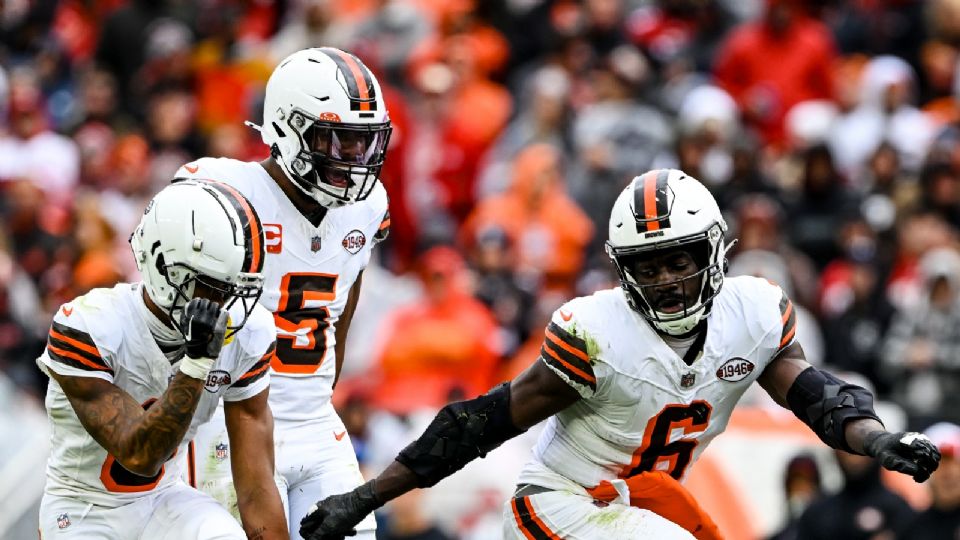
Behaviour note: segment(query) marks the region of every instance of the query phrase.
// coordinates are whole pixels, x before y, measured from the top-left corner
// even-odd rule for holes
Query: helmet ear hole
[[[162,276],[167,277],[167,270],[164,258],[163,253],[157,254],[156,262],[156,266],[158,273]]]

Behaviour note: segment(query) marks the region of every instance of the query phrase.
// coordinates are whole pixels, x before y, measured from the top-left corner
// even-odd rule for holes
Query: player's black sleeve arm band
[[[873,408],[873,395],[862,387],[844,382],[827,372],[822,371],[810,366],[798,376],[787,393],[787,401],[794,414],[811,428],[823,442],[833,448],[855,453],[846,442],[844,429],[847,422],[854,419],[869,418],[880,421]]]
[[[452,403],[445,406],[437,415],[421,436],[399,453],[396,460],[411,470],[418,478],[418,487],[429,487],[464,467],[468,463],[478,457],[484,457],[489,452],[524,431],[514,426],[510,417],[510,383],[503,383],[484,395],[471,400]]]

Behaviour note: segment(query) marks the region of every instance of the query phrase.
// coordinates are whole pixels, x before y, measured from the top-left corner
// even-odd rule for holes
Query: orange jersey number
[[[646,471],[662,470],[678,480],[682,478],[698,443],[695,439],[681,438],[670,442],[670,435],[675,429],[682,428],[684,435],[703,432],[707,429],[712,407],[706,401],[696,400],[688,405],[676,404],[667,405],[655,416],[650,419],[645,430],[643,444],[634,453],[630,467],[625,470],[622,477],[627,478]]]
[[[294,272],[286,274],[281,281],[278,311],[274,314],[275,324],[278,330],[276,353],[271,362],[272,370],[282,373],[313,374],[323,362],[327,347],[327,332],[332,325],[329,323],[330,313],[327,307],[316,306],[316,302],[332,302],[336,296],[337,274],[303,273]]]

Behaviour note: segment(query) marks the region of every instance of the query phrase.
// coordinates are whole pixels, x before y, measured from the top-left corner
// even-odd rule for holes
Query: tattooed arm
[[[89,434],[127,470],[141,476],[154,476],[174,452],[182,440],[190,424],[203,390],[203,381],[186,375],[178,371],[161,397],[146,410],[121,388],[103,379],[88,377],[65,376],[50,370],[50,374],[59,384],[68,398],[80,421]]]

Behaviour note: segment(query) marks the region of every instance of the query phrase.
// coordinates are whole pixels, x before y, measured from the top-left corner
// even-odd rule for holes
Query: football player
[[[143,282],[93,290],[63,305],[54,316],[45,351],[36,362],[50,378],[45,402],[52,429],[52,448],[40,513],[40,533],[43,538],[219,539],[288,538],[287,523],[274,478],[272,423],[268,402],[268,365],[275,349],[275,331],[270,313],[256,304],[262,288],[262,269],[265,258],[263,228],[248,201],[227,186],[189,182],[167,187],[151,200],[130,241]],[[231,445],[241,458],[233,461],[242,526],[218,502],[182,481],[194,477],[191,440],[198,426],[211,418],[222,398]]]
[[[378,180],[392,128],[379,85],[370,70],[355,56],[331,47],[300,50],[279,63],[266,84],[263,125],[257,126],[272,155],[261,163],[205,158],[183,165],[176,178],[221,181],[248,197],[263,221],[266,237],[265,284],[260,303],[272,312],[277,330],[277,350],[270,363],[271,379],[270,405],[274,416],[278,478],[292,525],[297,524],[316,499],[348,491],[363,482],[351,441],[330,400],[343,358],[344,343],[360,290],[362,272],[369,262],[374,244],[386,237],[390,221],[385,190]],[[230,452],[221,420],[202,429],[197,438],[200,488],[236,511],[229,462],[238,455]],[[363,538],[374,538],[375,524],[372,514],[358,526]]]
[[[871,393],[809,365],[796,338],[796,319],[792,303],[778,286],[752,276],[726,279],[726,224],[711,193],[698,181],[677,170],[653,170],[633,179],[616,201],[610,217],[607,251],[620,276],[621,287],[570,301],[556,311],[546,329],[540,356],[523,374],[480,397],[444,407],[418,440],[411,443],[381,475],[348,493],[323,499],[302,522],[301,535],[312,540],[342,538],[362,516],[409,489],[432,485],[540,421],[548,419],[530,461],[522,471],[514,497],[506,503],[503,527],[505,538],[716,538],[719,533],[706,515],[697,515],[695,503],[677,483],[713,438],[724,430],[736,402],[755,380],[781,405],[790,409],[829,446],[877,458],[883,466],[924,482],[939,463],[939,452],[924,436],[914,433],[887,433],[873,409]]]

